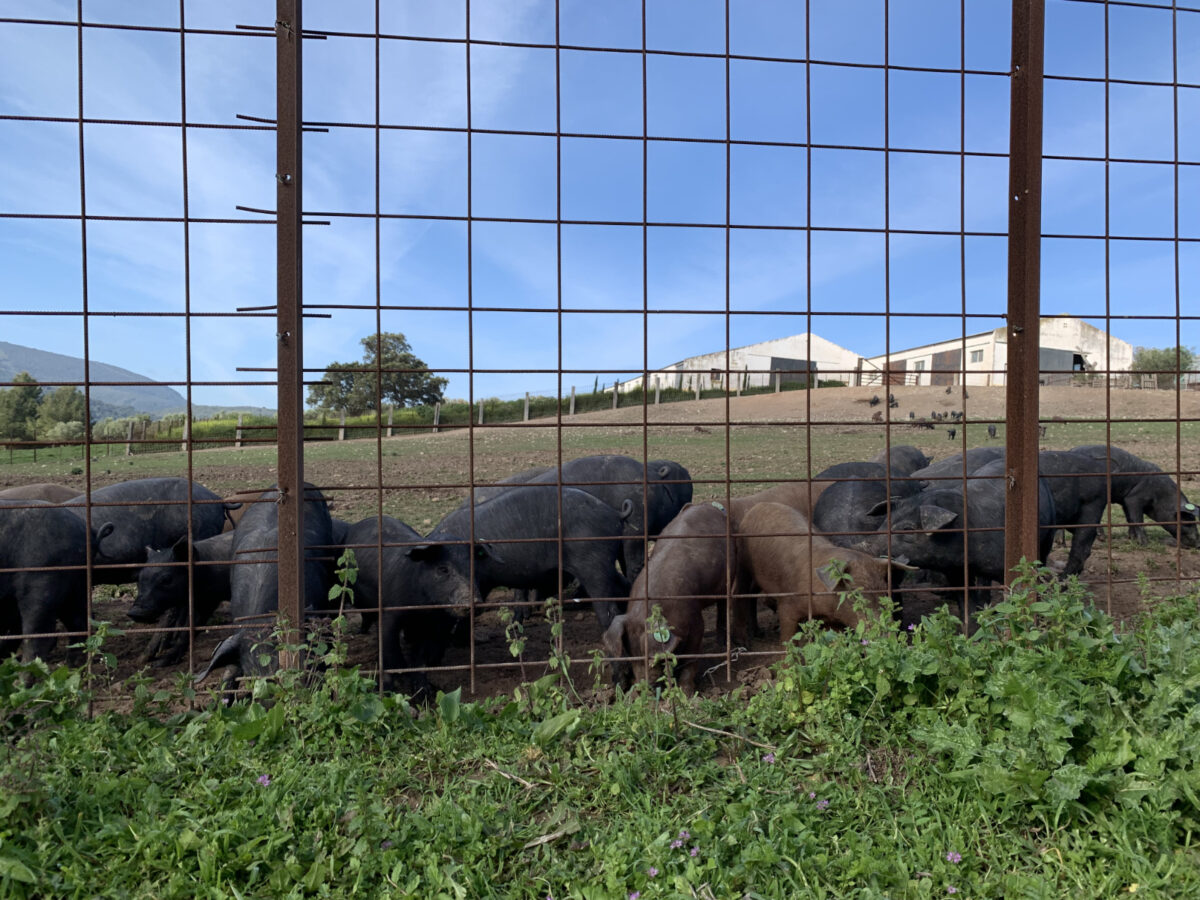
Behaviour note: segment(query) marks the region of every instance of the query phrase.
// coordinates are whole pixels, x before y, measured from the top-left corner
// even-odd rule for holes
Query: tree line
[[[0,436],[10,441],[31,440],[70,441],[81,440],[85,433],[87,415],[84,395],[76,387],[64,386],[46,390],[27,372],[23,371],[12,377],[13,387],[0,392]]]
[[[443,401],[448,379],[434,375],[414,353],[403,333],[378,333],[360,339],[365,352],[361,361],[328,363],[321,381],[309,387],[307,401],[311,407],[360,415],[389,403],[399,407],[430,407]],[[88,420],[85,398],[78,388],[64,385],[53,389],[43,388],[31,374],[23,371],[12,377],[12,387],[0,391],[0,439],[11,441],[33,440],[66,441],[83,440]],[[1193,350],[1183,347],[1157,348],[1137,347],[1133,360],[1132,371],[1192,370],[1197,359]],[[1174,388],[1176,377],[1171,374],[1159,374],[1157,382],[1160,388]]]

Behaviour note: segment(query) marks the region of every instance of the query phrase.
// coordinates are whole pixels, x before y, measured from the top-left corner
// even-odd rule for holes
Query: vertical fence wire
[[[90,389],[90,344],[88,244],[85,150],[84,60],[83,0],[77,0],[76,11],[78,147],[80,203],[81,307],[82,340],[84,359],[84,387],[85,409],[90,419],[91,400]],[[85,639],[91,639],[93,618],[92,597],[95,576],[92,557],[90,553],[85,558],[87,596],[85,605],[87,618]],[[93,528],[93,513],[89,493],[85,506],[85,523],[89,536]],[[91,483],[91,453],[85,451],[84,471],[89,487]],[[87,662],[87,684],[90,689],[94,677],[93,662],[90,656]]]

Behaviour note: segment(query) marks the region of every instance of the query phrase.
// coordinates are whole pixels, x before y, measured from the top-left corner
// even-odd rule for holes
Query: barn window
[[[972,363],[978,363],[983,361],[983,352],[982,348],[977,350],[971,350],[969,360]]]

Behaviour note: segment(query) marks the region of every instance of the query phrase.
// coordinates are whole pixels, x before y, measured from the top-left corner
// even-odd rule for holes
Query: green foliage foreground
[[[1200,897],[1200,858],[1194,845],[1200,805],[1200,629],[1195,596],[1168,602],[1124,634],[1075,585],[1059,586],[1032,570],[1006,599],[985,613],[970,639],[947,612],[906,634],[884,617],[847,632],[807,629],[771,683],[751,695],[688,701],[669,688],[643,691],[601,708],[579,707],[553,674],[511,698],[469,705],[451,693],[415,716],[401,697],[376,695],[373,681],[338,666],[337,647],[318,647],[334,665],[307,685],[299,674],[256,683],[253,701],[170,715],[173,698],[139,689],[134,712],[85,717],[77,672],[37,670],[9,661],[0,666],[0,728],[5,735],[0,796],[0,894],[21,897],[294,897],[545,898],[1038,897]]]

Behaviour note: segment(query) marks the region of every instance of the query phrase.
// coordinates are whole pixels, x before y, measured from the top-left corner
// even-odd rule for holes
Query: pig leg
[[[1128,531],[1130,539],[1140,545],[1145,545],[1149,542],[1143,524],[1144,520],[1144,508],[1141,502],[1136,500],[1132,501],[1127,501],[1123,506],[1127,521],[1131,523]]]
[[[593,600],[593,606],[602,629],[607,630],[613,620],[621,611],[619,601],[613,598],[627,597],[630,589],[629,582],[613,567],[601,565],[589,571],[571,572],[579,581],[587,597],[606,599]]]

